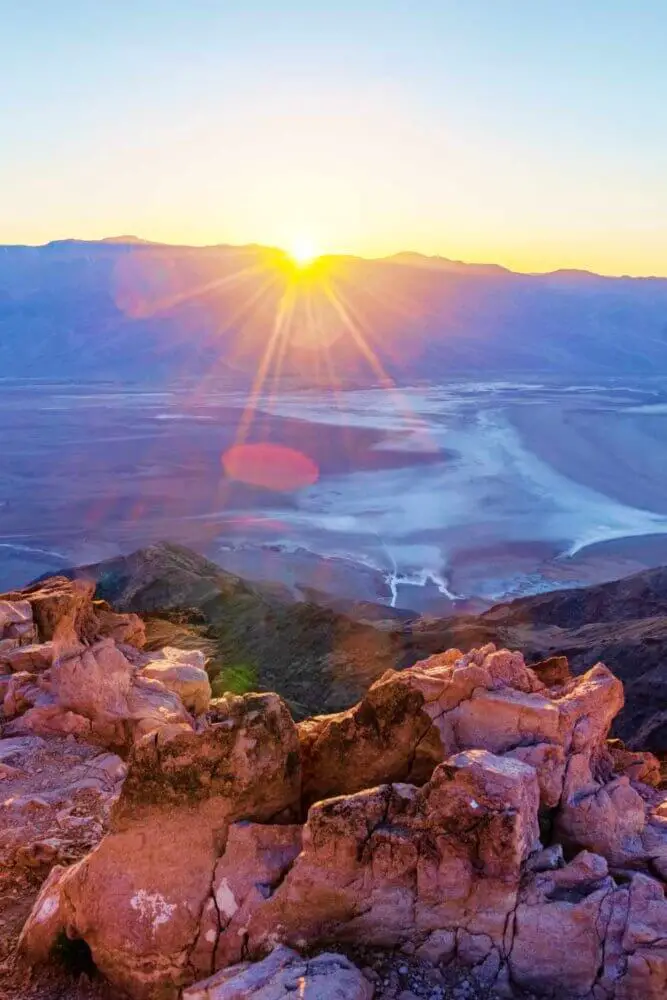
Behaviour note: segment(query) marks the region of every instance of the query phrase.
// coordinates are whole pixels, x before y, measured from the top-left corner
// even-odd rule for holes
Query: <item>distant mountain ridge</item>
[[[406,253],[379,260],[331,255],[318,264],[335,301],[321,319],[313,321],[307,293],[297,300],[280,355],[280,376],[314,385],[333,381],[343,385],[376,383],[384,375],[400,383],[459,375],[491,376],[561,374],[607,376],[667,373],[667,278],[608,277],[564,270],[545,274],[519,274],[494,265],[476,265]],[[98,241],[60,240],[41,247],[0,246],[0,369],[5,377],[35,377],[125,379],[163,383],[175,378],[230,377],[249,384],[270,347],[291,280],[282,251],[256,246],[172,247],[124,236]],[[268,367],[272,378],[278,375],[275,356]]]

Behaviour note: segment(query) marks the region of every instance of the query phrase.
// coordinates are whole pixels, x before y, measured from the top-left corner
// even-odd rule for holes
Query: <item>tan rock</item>
[[[620,740],[609,740],[606,745],[611,757],[614,770],[617,774],[624,774],[633,782],[637,782],[658,788],[662,780],[660,761],[651,752],[634,752],[625,748]]]
[[[138,649],[142,649],[146,642],[146,629],[143,621],[138,615],[131,613],[116,613],[107,602],[98,600],[93,605],[96,622],[96,629],[98,637],[107,637],[112,639],[118,644],[128,644]]]
[[[530,668],[541,682],[548,688],[556,687],[560,687],[570,682],[573,678],[567,657],[563,656],[555,656],[529,664]]]
[[[56,865],[52,869],[42,887],[28,919],[22,930],[17,947],[18,952],[32,964],[41,964],[48,960],[58,938],[65,933],[66,924],[61,902],[61,882],[66,870],[62,865]]]
[[[316,717],[299,724],[299,731],[303,768],[303,795],[306,804],[341,793],[349,793],[387,781],[426,780],[437,762],[444,758],[438,732],[432,731],[431,718],[423,711],[424,695],[406,682],[402,674],[389,672],[371,687],[365,698],[353,709],[336,715]]]
[[[138,676],[159,681],[169,690],[178,695],[186,709],[196,716],[202,715],[208,710],[212,694],[210,682],[204,666],[205,659],[202,653],[196,650],[182,650],[166,647],[157,654],[152,655],[150,661],[139,669]]]

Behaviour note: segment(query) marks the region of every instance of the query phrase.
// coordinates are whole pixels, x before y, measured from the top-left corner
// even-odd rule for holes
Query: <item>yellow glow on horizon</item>
[[[287,248],[287,252],[294,264],[301,268],[308,267],[320,255],[318,250],[313,241],[306,237],[298,237],[290,243]]]

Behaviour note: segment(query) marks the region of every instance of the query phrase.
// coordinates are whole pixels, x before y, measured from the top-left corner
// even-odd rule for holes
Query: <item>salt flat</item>
[[[202,388],[187,382],[156,390],[148,386],[5,380],[2,384],[3,457],[0,475],[0,586],[14,585],[66,564],[91,562],[162,538],[193,545],[229,569],[253,577],[281,579],[301,593],[304,587],[427,611],[444,611],[454,602],[488,602],[512,595],[611,578],[667,560],[667,381],[645,379],[639,382],[488,381],[458,379],[445,385],[417,385],[399,392],[382,388],[341,391],[335,395],[303,390],[260,401],[246,439],[284,445],[307,455],[320,469],[317,483],[280,493],[226,479],[221,458],[236,439],[246,400],[231,384]]]

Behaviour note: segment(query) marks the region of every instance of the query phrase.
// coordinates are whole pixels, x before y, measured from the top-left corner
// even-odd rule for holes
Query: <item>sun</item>
[[[293,240],[287,249],[287,253],[292,260],[298,267],[303,268],[308,267],[319,255],[318,250],[312,241],[306,237],[300,237]]]

